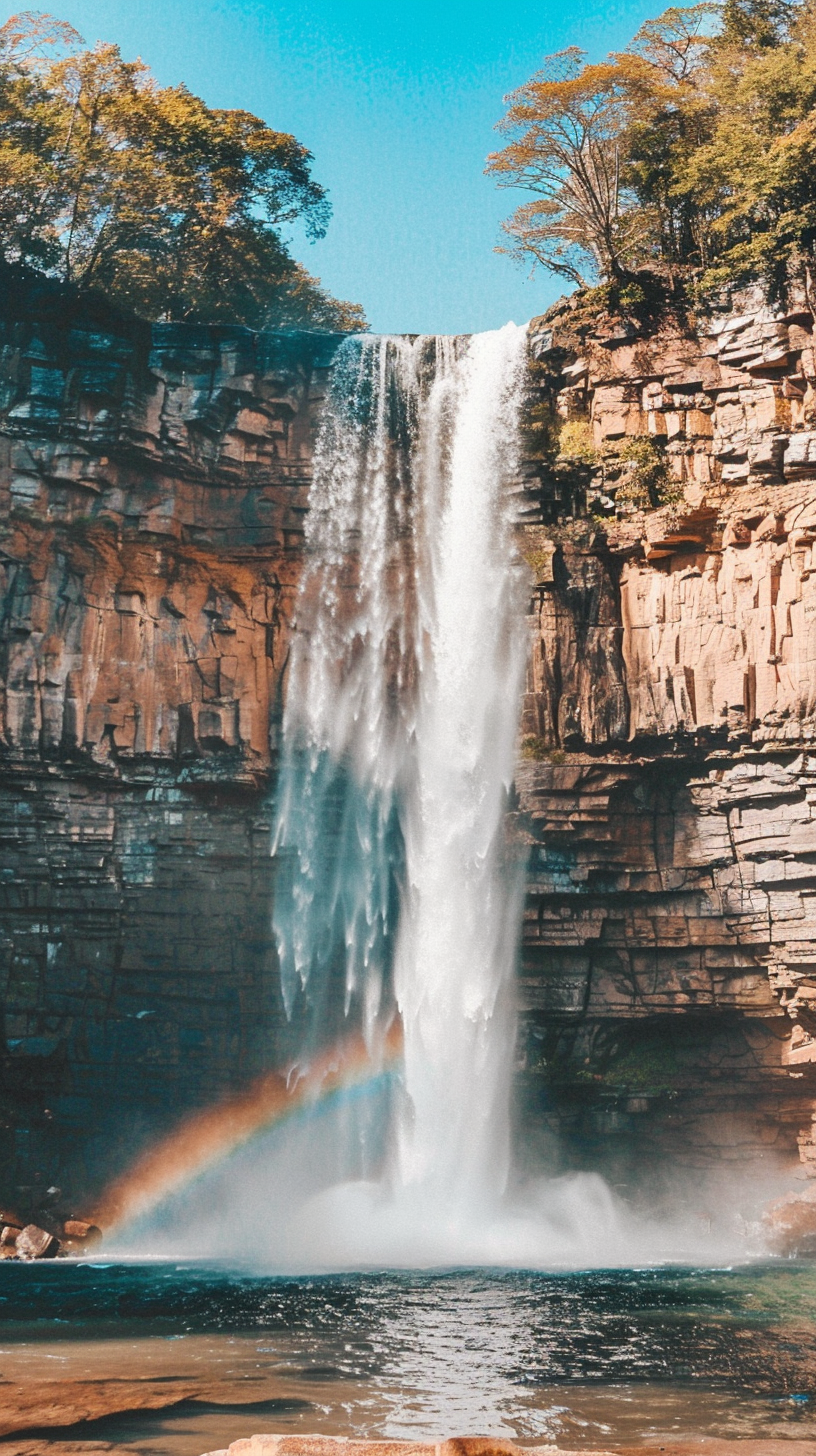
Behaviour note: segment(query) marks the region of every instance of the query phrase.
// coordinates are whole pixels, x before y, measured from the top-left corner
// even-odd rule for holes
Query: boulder
[[[770,1206],[763,1215],[762,1226],[767,1245],[773,1252],[790,1257],[816,1255],[816,1187],[811,1186],[803,1190],[790,1193]]]
[[[68,1239],[88,1246],[98,1243],[102,1237],[102,1231],[98,1226],[90,1222],[76,1218],[70,1218],[65,1220],[62,1227],[64,1236]]]
[[[18,1233],[16,1241],[16,1250],[18,1257],[26,1259],[54,1258],[60,1249],[59,1241],[56,1236],[34,1224],[28,1224]]]

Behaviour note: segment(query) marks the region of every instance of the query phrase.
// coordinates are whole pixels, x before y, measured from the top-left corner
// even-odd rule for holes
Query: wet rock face
[[[580,748],[587,744],[627,743],[629,736],[629,704],[622,653],[623,634],[618,585],[613,562],[597,554],[558,549],[552,553],[531,610],[532,648],[522,715],[522,734],[536,738],[541,749]]]
[[[768,1165],[801,1157],[809,1173],[816,1168],[816,735],[816,463],[810,463],[816,404],[813,322],[806,310],[783,315],[756,301],[746,310],[691,326],[669,316],[649,330],[577,330],[568,305],[532,329],[555,417],[580,423],[596,454],[591,464],[562,458],[541,482],[541,515],[530,623],[532,647],[523,722],[525,758],[517,780],[519,818],[531,855],[522,981],[526,1036],[521,1079],[531,1139],[545,1121],[553,1134],[604,1159],[613,1122],[616,1145],[711,1167],[733,1155]],[[661,462],[663,507],[638,510],[631,461],[633,441]],[[545,523],[563,499],[589,501],[595,530]]]
[[[189,1106],[212,1100],[280,1054],[281,1011],[270,933],[269,794],[317,416],[337,337],[302,334],[259,336],[242,329],[150,328],[47,293],[5,299],[0,314],[0,781],[0,993],[4,1030],[0,1133],[3,1188],[40,1177],[85,1191],[130,1156],[142,1140]]]

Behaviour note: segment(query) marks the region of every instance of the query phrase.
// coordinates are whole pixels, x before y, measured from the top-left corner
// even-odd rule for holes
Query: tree
[[[722,27],[719,38],[722,48],[737,47],[753,50],[771,49],[790,37],[791,25],[795,20],[800,5],[789,0],[725,0],[722,9]]]
[[[672,7],[642,26],[624,52],[616,56],[628,98],[629,121],[624,141],[626,182],[640,207],[651,210],[657,229],[654,241],[657,256],[671,264],[705,261],[709,238],[709,218],[694,194],[677,191],[676,182],[689,158],[710,138],[715,111],[706,86],[712,26],[721,6],[706,0],[692,6]]]
[[[677,196],[693,197],[710,215],[710,246],[703,286],[760,276],[782,289],[791,269],[812,275],[816,234],[816,15],[810,6],[774,5],[771,30],[768,7],[744,4],[739,13],[732,8],[731,19],[711,47],[707,81],[714,119],[709,138],[688,156],[674,183]]]
[[[261,327],[284,319],[334,328],[365,328],[361,309],[334,301],[291,256],[281,236],[281,227],[298,220],[312,240],[325,234],[330,212],[326,191],[311,177],[311,154],[293,136],[275,131],[247,111],[212,109],[183,87],[160,88],[142,62],[124,62],[117,47],[101,43],[88,50],[71,28],[46,16],[17,15],[0,30],[0,246],[7,261],[47,268],[84,289],[100,288],[116,301],[146,316],[196,321],[231,320]]]
[[[620,68],[612,62],[596,65],[584,64],[585,52],[574,47],[547,57],[543,69],[507,99],[508,111],[499,128],[513,138],[506,147],[488,158],[487,171],[499,179],[499,185],[525,188],[538,195],[535,200],[520,206],[504,227],[511,241],[508,251],[519,257],[525,257],[582,286],[591,274],[606,279],[620,279],[639,242],[638,220],[622,185],[622,145],[628,122],[627,94]]]
[[[505,227],[513,241],[510,250],[582,284],[588,272],[607,281],[619,280],[632,268],[653,261],[681,262],[700,251],[703,219],[687,196],[677,197],[672,189],[684,157],[708,139],[712,106],[703,86],[712,20],[720,8],[710,0],[688,7],[673,7],[642,26],[627,49],[601,64],[585,64],[584,53],[574,48],[547,59],[544,70],[511,96],[502,129],[514,135],[509,146],[489,159],[488,168],[504,185],[528,188],[540,196],[519,208]]]
[[[487,165],[502,184],[527,188],[536,196],[517,210],[505,227],[513,243],[508,250],[582,284],[588,271],[614,283],[630,269],[658,264],[695,274],[703,289],[757,275],[782,290],[793,269],[803,272],[812,297],[816,275],[816,0],[703,0],[697,5],[671,8],[643,25],[627,48],[600,65],[589,65],[576,48],[549,58],[543,71],[509,98],[509,111],[502,125],[514,140]]]

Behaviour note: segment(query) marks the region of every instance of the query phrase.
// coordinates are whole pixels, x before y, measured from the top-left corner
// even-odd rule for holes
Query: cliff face
[[[586,439],[582,460],[562,458],[540,476],[544,520],[569,500],[589,507],[589,522],[538,528],[530,671],[524,711],[525,759],[518,776],[518,812],[532,851],[524,945],[524,997],[527,1005],[526,1102],[557,1133],[579,1133],[596,1159],[611,1125],[618,1159],[650,1150],[697,1165],[795,1160],[798,1148],[808,1172],[816,1173],[812,1120],[816,1082],[816,367],[812,318],[805,309],[784,314],[755,300],[750,310],[695,323],[665,315],[659,325],[578,326],[569,303],[533,327],[542,390],[557,419],[573,422],[561,439]],[[670,503],[644,512],[638,461],[661,470],[660,492]]]
[[[0,365],[3,542],[0,563],[0,979],[4,1024],[0,1134],[3,1187],[40,1178],[82,1191],[135,1152],[141,1138],[275,1060],[284,1026],[270,932],[269,781],[301,548],[315,419],[337,337],[304,334],[257,336],[246,330],[134,325],[103,312],[94,317],[49,292],[3,301]]]
[[[525,1148],[634,1178],[636,1162],[791,1166],[799,1156],[816,1171],[816,752],[816,366],[809,314],[781,316],[759,306],[697,326],[667,315],[656,325],[586,322],[568,304],[531,330],[539,399],[590,442],[579,457],[526,463],[523,497],[530,511],[522,548],[533,566],[530,668],[512,821],[530,857],[521,982],[519,1092]],[[59,1181],[81,1192],[131,1156],[142,1138],[285,1055],[287,1036],[270,933],[269,801],[315,427],[337,337],[134,324],[45,294],[2,300],[0,399],[2,538],[0,605],[0,977],[5,1033],[0,1111],[1,1182]],[[665,506],[642,511],[629,442],[657,441]]]

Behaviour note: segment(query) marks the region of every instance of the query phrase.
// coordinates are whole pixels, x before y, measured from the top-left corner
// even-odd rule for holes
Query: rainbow
[[[371,1051],[360,1034],[347,1038],[304,1064],[296,1064],[286,1072],[265,1072],[242,1091],[232,1094],[213,1106],[191,1114],[157,1144],[141,1154],[103,1193],[92,1218],[106,1235],[147,1214],[260,1133],[307,1108],[314,1107],[337,1094],[379,1079],[397,1064],[402,1054],[402,1026],[396,1018],[379,1044]]]

